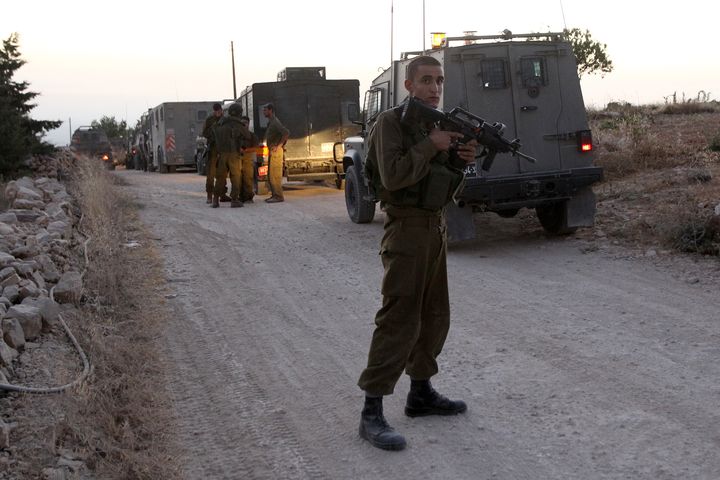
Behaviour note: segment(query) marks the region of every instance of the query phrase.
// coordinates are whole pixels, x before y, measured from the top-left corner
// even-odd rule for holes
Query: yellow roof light
[[[446,44],[446,32],[431,32],[431,43],[432,49],[438,49],[443,48]]]

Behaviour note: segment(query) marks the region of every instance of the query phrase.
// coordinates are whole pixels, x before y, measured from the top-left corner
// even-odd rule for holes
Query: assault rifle
[[[485,171],[489,170],[497,153],[510,153],[535,164],[536,159],[519,151],[521,147],[519,139],[509,140],[503,137],[504,124],[497,122],[490,124],[478,116],[456,106],[448,113],[437,110],[410,96],[406,102],[401,115],[401,122],[415,122],[421,120],[438,125],[441,130],[458,132],[464,135],[459,143],[466,143],[474,139],[485,148],[479,157],[485,156],[481,168]]]

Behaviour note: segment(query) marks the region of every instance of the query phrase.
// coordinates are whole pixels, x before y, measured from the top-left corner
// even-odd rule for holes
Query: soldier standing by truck
[[[213,114],[207,117],[204,124],[202,135],[208,142],[208,150],[206,182],[206,188],[207,198],[206,203],[212,203],[215,178],[217,169],[217,147],[212,133],[212,129],[223,116],[222,104],[216,102],[213,106]]]
[[[213,134],[219,155],[212,201],[212,208],[219,208],[219,201],[225,187],[225,180],[229,170],[231,182],[231,191],[230,195],[232,208],[242,207],[244,203],[240,200],[241,184],[243,176],[242,167],[242,157],[243,149],[250,146],[253,136],[241,121],[242,107],[237,103],[233,103],[228,109],[228,116],[221,119],[213,128]],[[252,185],[252,171],[249,172],[250,186]]]
[[[284,196],[282,186],[284,150],[289,134],[289,130],[279,121],[275,114],[275,109],[273,103],[269,103],[263,106],[263,114],[269,121],[266,131],[266,144],[269,150],[268,168],[269,172],[269,182],[272,196],[264,200],[268,203],[284,202]]]
[[[257,182],[256,148],[246,148],[243,153],[242,158],[242,185],[240,197],[242,201],[252,203]],[[254,132],[249,132],[253,135],[249,147],[256,147],[259,142]],[[240,119],[242,124],[249,129],[250,121],[248,116],[241,116]]]
[[[382,287],[383,303],[375,318],[376,325],[369,350],[367,366],[357,382],[366,395],[359,430],[360,436],[376,447],[389,450],[402,450],[407,445],[404,437],[392,429],[383,416],[382,396],[392,394],[397,381],[404,370],[412,379],[405,409],[406,416],[451,415],[465,412],[468,406],[462,401],[449,399],[433,390],[429,379],[438,372],[437,358],[443,347],[449,328],[450,315],[446,261],[447,242],[444,209],[463,182],[462,167],[475,161],[477,141],[457,145],[462,134],[441,130],[420,120],[401,123],[402,105],[381,114],[370,135],[366,165],[366,172],[386,214],[383,237],[380,251],[384,268]],[[404,85],[411,96],[434,108],[438,108],[444,79],[443,67],[432,56],[418,56],[408,66]]]

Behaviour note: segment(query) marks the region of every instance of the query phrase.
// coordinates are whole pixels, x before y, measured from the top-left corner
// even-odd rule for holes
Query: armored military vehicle
[[[276,82],[254,83],[244,89],[237,101],[242,105],[244,113],[250,118],[250,128],[262,141],[268,122],[262,112],[262,106],[273,102],[277,117],[290,132],[286,147],[283,176],[289,181],[309,181],[332,180],[340,189],[343,163],[334,161],[333,145],[345,137],[359,133],[359,126],[353,122],[359,120],[359,81],[352,79],[326,79],[326,67],[288,67],[278,73]],[[256,150],[263,163],[258,169],[259,183],[265,183],[267,175],[267,149],[262,147]]]
[[[197,137],[201,134],[206,117],[212,113],[212,105],[218,101],[200,101],[196,102],[165,102],[149,110],[150,122],[150,128],[149,135],[153,150],[153,155],[149,158],[148,169],[162,173],[175,172],[178,167],[185,167],[196,168],[196,145]]]
[[[108,169],[115,170],[115,165],[113,158],[112,147],[105,132],[99,128],[94,128],[90,126],[81,126],[75,130],[71,138],[70,150],[76,154],[94,158],[100,159]]]
[[[534,209],[544,229],[551,234],[567,234],[579,227],[594,225],[595,198],[590,185],[602,179],[602,169],[593,165],[593,147],[572,46],[558,33],[515,35],[507,31],[500,35],[445,38],[438,46],[424,53],[438,59],[443,66],[445,75],[444,89],[439,109],[447,112],[456,107],[480,117],[490,123],[504,123],[504,136],[510,139],[519,139],[523,153],[537,160],[533,163],[511,153],[499,153],[488,170],[483,170],[483,158],[466,168],[465,186],[456,197],[455,206],[448,208],[449,237],[455,240],[475,237],[472,213],[490,211],[504,217],[512,217],[522,208]],[[362,134],[344,140],[342,158],[346,181],[346,205],[350,219],[357,224],[373,221],[375,202],[363,173],[366,137],[378,114],[403,102],[407,93],[403,85],[406,65],[421,52],[407,52],[375,79],[366,94]],[[451,46],[454,41],[462,45]]]

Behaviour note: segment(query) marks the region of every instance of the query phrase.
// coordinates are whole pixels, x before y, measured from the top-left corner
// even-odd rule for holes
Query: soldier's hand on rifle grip
[[[436,128],[430,132],[429,137],[433,143],[436,148],[441,151],[446,151],[450,149],[453,143],[462,138],[464,136],[458,132],[447,131]]]
[[[475,139],[473,139],[466,143],[458,143],[456,149],[458,157],[462,160],[467,164],[474,163],[476,159],[477,152],[476,151],[478,143]]]

